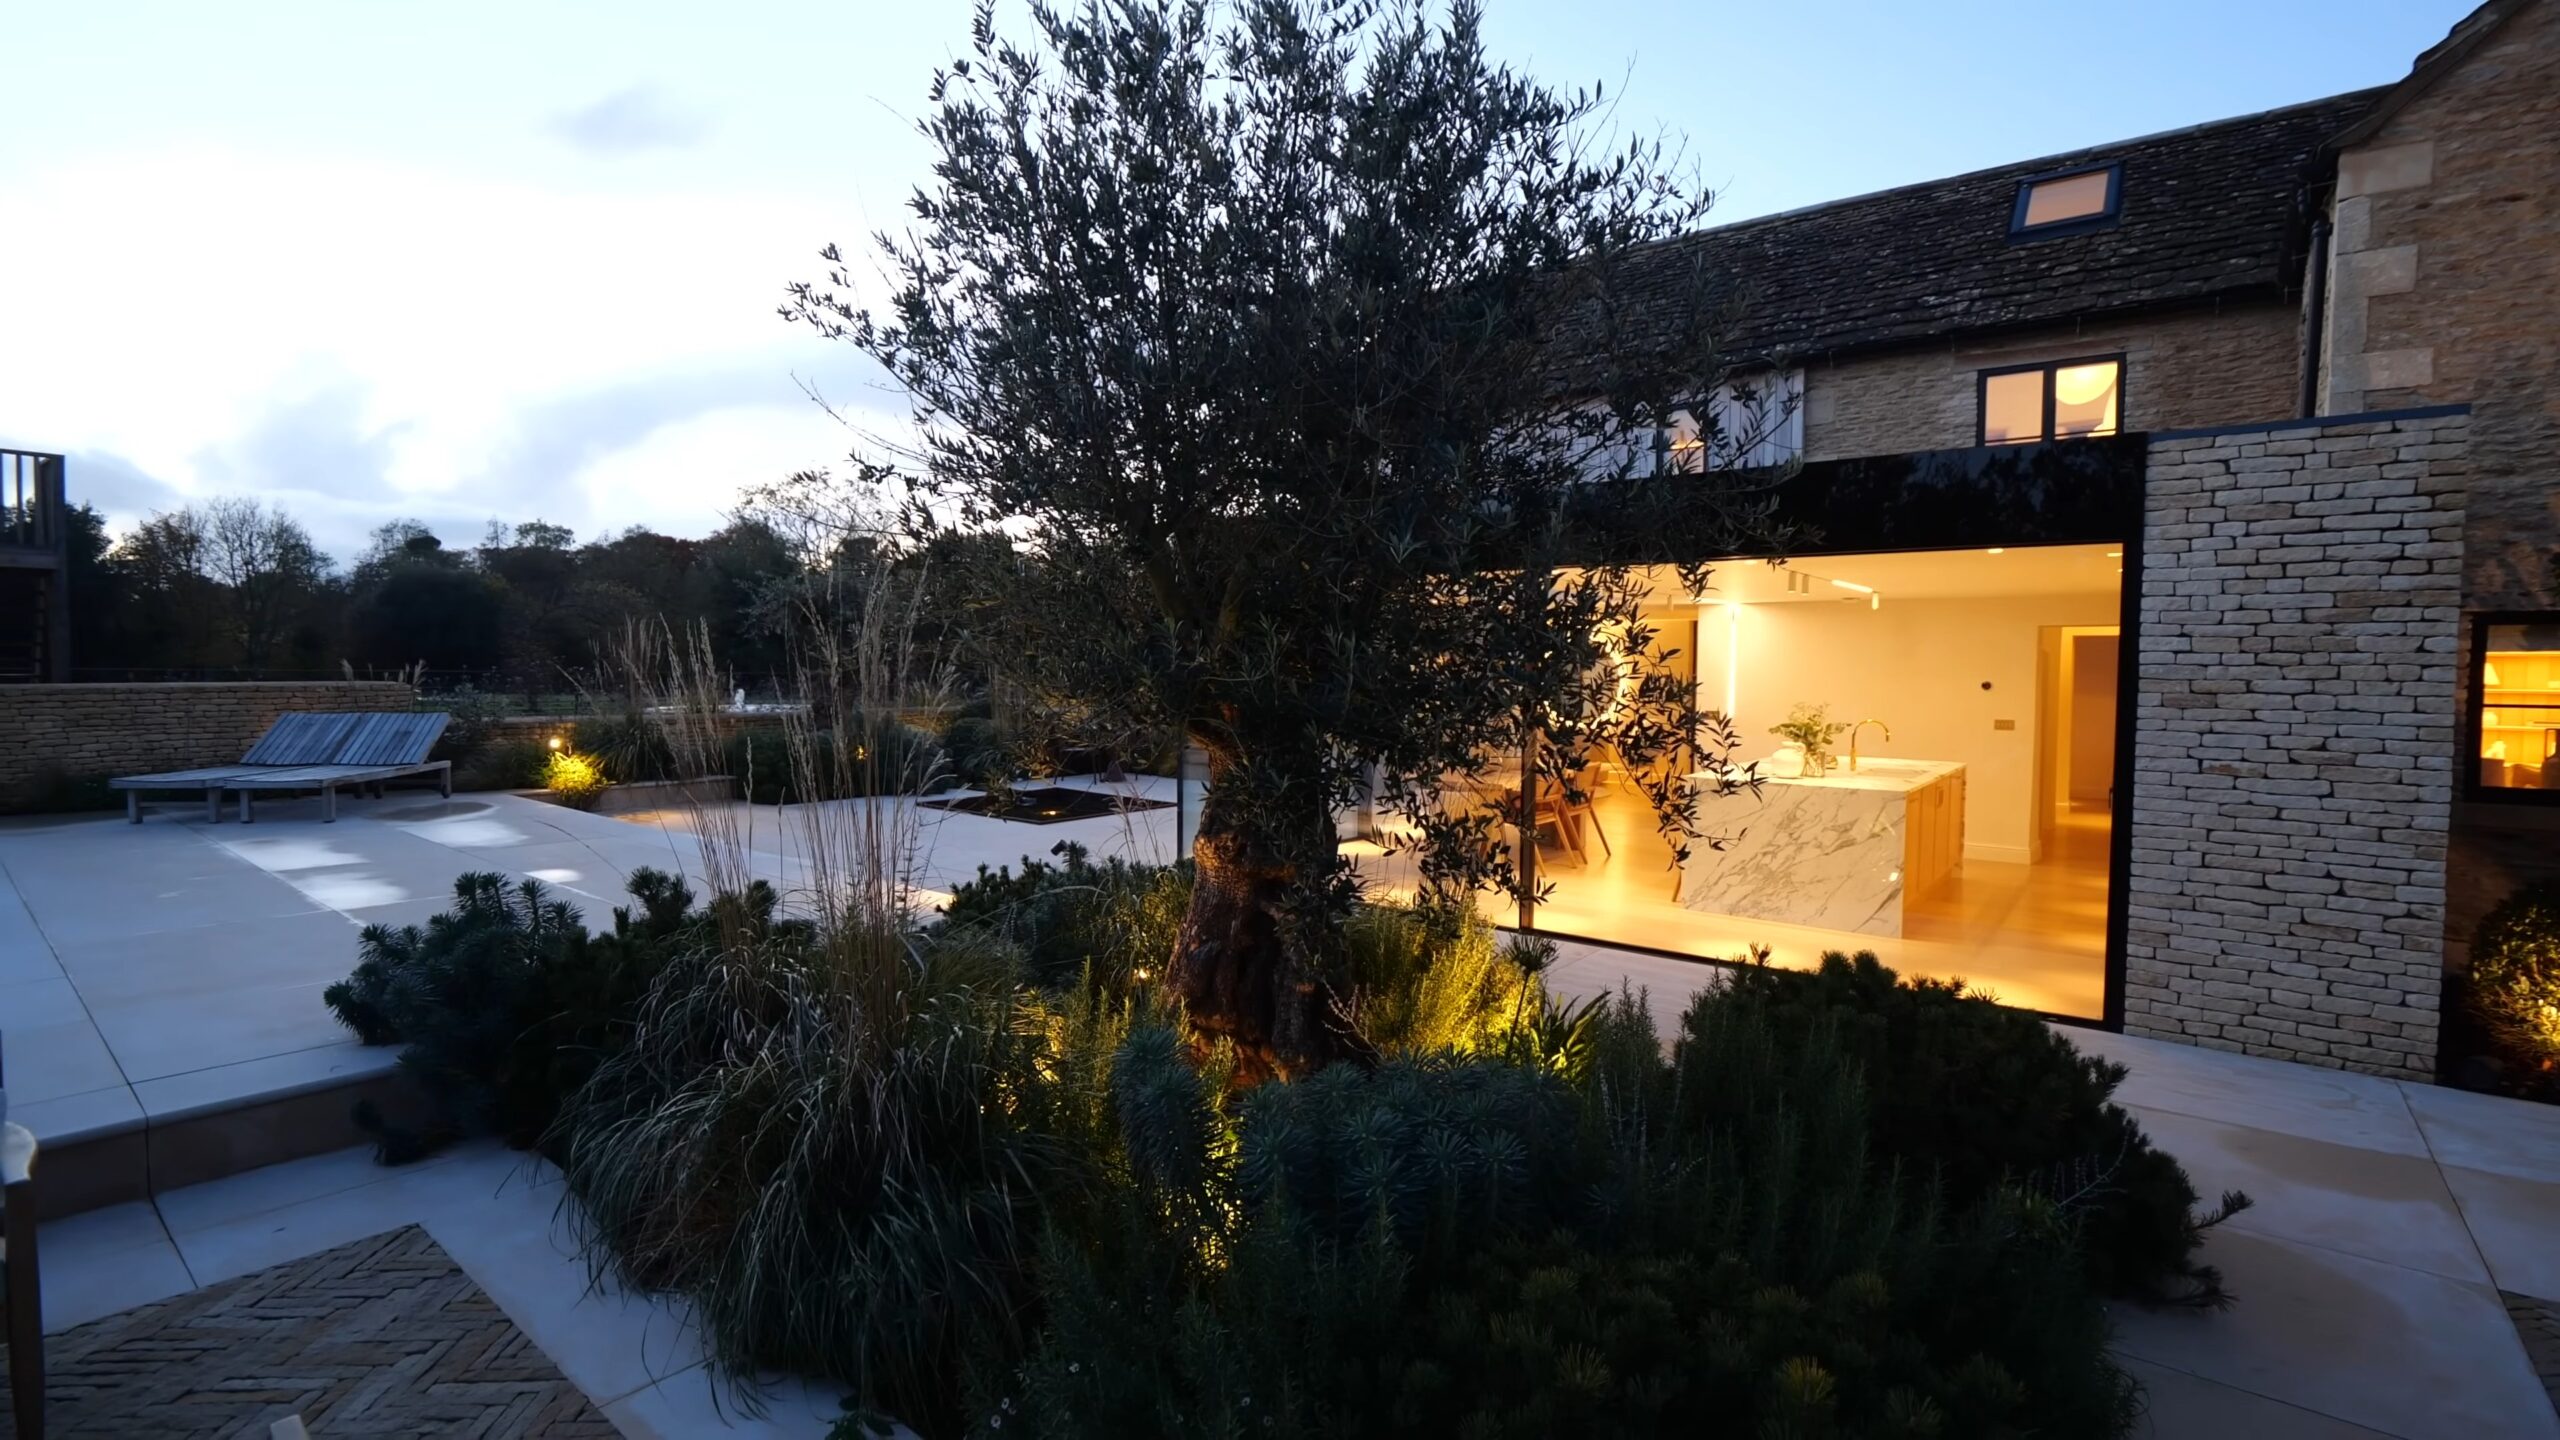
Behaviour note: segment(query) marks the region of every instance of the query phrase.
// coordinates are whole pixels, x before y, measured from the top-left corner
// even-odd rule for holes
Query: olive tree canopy
[[[1604,141],[1600,92],[1559,94],[1486,56],[1475,6],[1333,0],[1125,0],[1031,11],[1028,38],[1002,37],[982,7],[969,56],[935,77],[923,129],[938,155],[906,233],[884,235],[887,299],[830,247],[825,281],[794,286],[787,312],[874,356],[910,395],[916,440],[857,456],[871,475],[899,475],[943,519],[1010,531],[1022,542],[975,626],[1015,678],[1078,698],[1101,723],[1175,728],[1211,760],[1193,904],[1166,978],[1200,1032],[1233,1039],[1248,1071],[1295,1073],[1362,1048],[1337,979],[1342,921],[1355,895],[1333,816],[1371,789],[1409,821],[1430,891],[1445,900],[1520,883],[1518,830],[1500,812],[1445,803],[1442,779],[1506,750],[1566,780],[1604,743],[1651,789],[1676,848],[1689,839],[1688,774],[1729,744],[1666,664],[1674,641],[1645,621],[1636,562],[1733,553],[1750,504],[1712,476],[1680,488],[1665,525],[1618,525],[1619,533],[1679,540],[1678,554],[1587,550],[1571,517],[1593,494],[1659,467],[1663,426],[1724,385],[1712,276],[1683,271],[1647,248],[1698,225],[1707,200],[1658,144]]]

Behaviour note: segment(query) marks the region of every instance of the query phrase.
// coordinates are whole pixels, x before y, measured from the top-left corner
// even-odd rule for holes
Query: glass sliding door
[[[1662,576],[1647,620],[1672,636],[1703,708],[1731,717],[1736,743],[1730,756],[1690,756],[1685,795],[1666,824],[1658,776],[1634,775],[1605,750],[1529,791],[1527,828],[1543,890],[1530,922],[1538,931],[1690,957],[1812,966],[1828,951],[1870,951],[1905,974],[1964,979],[2009,1004],[2093,1020],[2105,1013],[2121,603],[2121,547],[2098,544],[1810,557],[1781,565],[1741,560],[1718,568],[1701,594]]]

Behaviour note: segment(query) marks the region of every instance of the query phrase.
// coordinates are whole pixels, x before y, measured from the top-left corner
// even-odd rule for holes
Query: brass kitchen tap
[[[1885,738],[1889,743],[1892,739],[1890,729],[1880,719],[1862,719],[1852,726],[1850,733],[1849,767],[1852,774],[1859,770],[1858,744],[1860,731],[1864,726],[1872,724],[1882,730]]]

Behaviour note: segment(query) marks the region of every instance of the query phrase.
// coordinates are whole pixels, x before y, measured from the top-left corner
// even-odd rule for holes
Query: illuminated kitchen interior
[[[2560,790],[2560,624],[2492,623],[2482,627],[2480,653],[2479,782],[2485,790]]]
[[[1540,879],[1553,887],[1533,912],[1538,931],[1703,958],[1735,959],[1764,947],[1775,964],[1810,966],[1827,950],[1871,950],[1904,973],[1970,981],[2008,1003],[2073,1017],[2103,1014],[2122,559],[2119,546],[2100,544],[1810,557],[1720,564],[1696,594],[1667,569],[1654,572],[1645,611],[1707,708],[1732,715],[1756,788],[1725,796],[1697,787],[1695,823],[1724,846],[1696,842],[1678,865],[1645,792],[1605,755],[1568,791],[1543,787],[1535,822]],[[1399,851],[1390,820],[1344,845],[1374,890],[1409,890],[1410,856]],[[1448,804],[1487,803],[1516,814],[1518,760],[1494,748],[1479,774],[1449,787]],[[1771,731],[1819,712],[1818,737],[1834,727],[1827,766]],[[1500,924],[1519,920],[1512,901],[1488,895],[1483,913]]]

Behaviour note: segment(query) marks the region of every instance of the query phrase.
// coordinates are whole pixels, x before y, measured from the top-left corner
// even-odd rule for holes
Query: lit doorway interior
[[[1537,931],[1708,959],[1737,959],[1764,948],[1774,963],[1809,967],[1827,951],[1871,950],[1903,974],[1969,981],[2007,1004],[2097,1019],[2104,1014],[2121,557],[2114,545],[2080,545],[1727,562],[1715,570],[1707,594],[1687,595],[1671,571],[1658,572],[1647,618],[1684,653],[1705,707],[1733,714],[1743,743],[1736,759],[1761,765],[1759,793],[1700,802],[1699,823],[1731,842],[1721,851],[1697,841],[1679,865],[1643,791],[1603,765],[1592,775],[1590,806],[1569,824],[1539,826],[1538,873],[1549,889],[1533,915]],[[1772,727],[1799,705],[1824,706],[1833,722],[1861,722],[1858,772],[1850,773],[1848,735],[1828,776],[1775,776]],[[1348,844],[1366,881],[1388,894],[1410,888],[1409,858],[1371,839]],[[1509,900],[1487,896],[1486,916],[1507,925],[1519,917]]]

